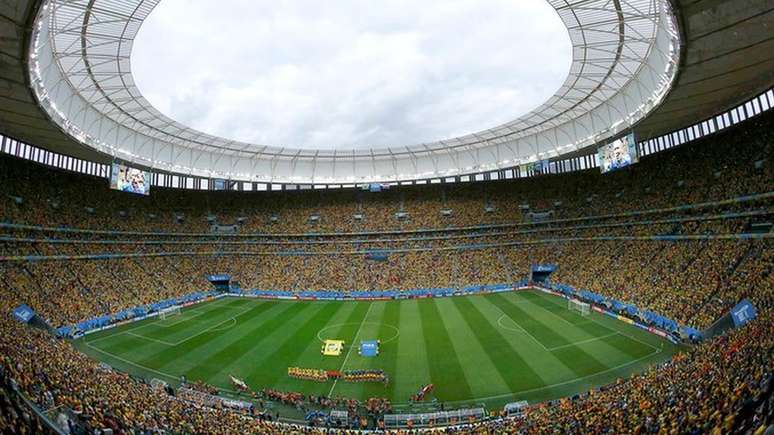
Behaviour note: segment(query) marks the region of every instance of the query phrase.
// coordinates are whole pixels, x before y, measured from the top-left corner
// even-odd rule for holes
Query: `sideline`
[[[484,401],[509,397],[513,397],[522,394],[540,391],[574,383],[623,368],[654,356],[662,351],[661,349],[657,349],[656,351],[637,359],[629,361],[620,365],[601,371],[581,377],[574,378],[566,381],[552,384],[530,389],[516,391],[509,393],[498,395],[483,397],[468,400],[446,401],[445,404],[468,403],[479,401]],[[545,400],[538,403],[546,402]]]

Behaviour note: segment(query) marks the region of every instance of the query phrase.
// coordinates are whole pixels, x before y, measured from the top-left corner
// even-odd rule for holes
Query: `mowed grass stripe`
[[[535,292],[525,292],[521,294],[524,298],[559,317],[560,317],[587,333],[590,337],[606,335],[616,331],[603,325],[590,320],[588,318],[567,309],[567,300],[556,296],[548,295],[537,291]],[[590,313],[589,316],[595,315]]]
[[[573,325],[582,329],[591,336],[604,337],[588,344],[589,348],[604,354],[614,353],[619,354],[620,358],[611,358],[611,362],[625,361],[627,359],[638,359],[653,353],[654,349],[628,336],[623,331],[630,329],[635,333],[639,333],[639,330],[635,330],[624,323],[620,322],[611,326],[607,326],[597,321],[596,317],[602,316],[593,311],[586,317],[567,310],[565,299],[539,292],[526,292],[521,294],[534,303],[558,315],[561,313],[565,316],[570,316],[583,320]]]
[[[473,397],[484,397],[494,395],[508,390],[507,384],[488,356],[483,343],[479,341],[478,333],[467,324],[452,298],[444,298],[437,301],[439,309],[443,315],[442,319],[449,336],[453,338],[452,343],[456,351],[456,355],[468,381]]]
[[[152,327],[156,327],[156,323],[160,321],[156,317],[134,328],[129,328],[113,332],[116,334],[109,338],[100,339],[94,346],[106,352],[119,356],[124,357],[128,355],[142,355],[148,353],[155,353],[169,346],[164,344],[153,341],[154,340],[161,340],[148,334]],[[230,304],[224,304],[220,302],[225,300],[223,299],[210,303],[210,305],[215,305],[212,309],[208,306],[199,308],[206,309],[207,312],[219,313],[225,308],[230,307]],[[190,336],[204,328],[197,327],[187,336]],[[127,346],[127,341],[131,336],[131,346]],[[209,317],[209,314],[203,314],[202,319]],[[144,339],[136,336],[142,336],[152,338],[150,339]],[[185,315],[184,312],[180,315]]]
[[[226,329],[224,334],[212,341],[208,342],[206,346],[200,346],[186,351],[185,355],[168,363],[162,369],[188,375],[189,371],[198,365],[202,364],[225,347],[231,344],[237,340],[250,330],[265,323],[270,320],[286,314],[290,308],[287,304],[283,304],[272,302],[268,302],[270,307],[256,316],[249,319],[249,321],[242,321]],[[230,321],[224,326],[231,326]],[[221,385],[225,387],[228,385]]]
[[[302,343],[298,344],[305,349],[294,361],[289,361],[286,365],[305,368],[340,369],[343,357],[327,357],[320,354],[322,343],[317,336],[320,336],[324,339],[342,339],[346,341],[345,345],[352,345],[349,341],[354,335],[354,331],[362,320],[367,310],[367,303],[354,303],[342,304],[343,309],[328,319],[327,323],[323,325]],[[279,379],[273,387],[285,391],[304,391],[312,394],[327,395],[330,389],[330,384],[294,379],[286,376]],[[324,329],[324,334],[319,333]]]
[[[490,300],[496,305],[520,327],[526,331],[542,345],[546,348],[550,348],[570,344],[570,341],[555,331],[558,325],[559,321],[554,321],[548,322],[538,318],[538,313],[532,311],[533,305],[521,298],[520,294],[510,294],[506,295],[498,293],[492,295]]]
[[[451,339],[445,327],[435,298],[421,300],[418,302],[424,339],[427,350],[427,360],[430,371],[432,382],[436,387],[437,394],[445,400],[454,400],[467,399],[473,397],[471,389],[461,366]]]
[[[560,349],[551,351],[552,355],[558,359],[578,376],[584,376],[609,369],[607,365],[578,346],[572,344],[565,338],[555,332],[553,328],[572,327],[568,325],[559,325],[558,321],[552,323],[540,320],[534,315],[501,294],[493,294],[491,301],[523,328],[542,342],[544,346],[549,347],[546,343],[551,343],[552,346],[566,346]]]
[[[604,344],[608,345],[617,350],[624,353],[632,359],[638,359],[655,352],[656,350],[622,334],[617,334],[610,337],[607,337],[601,340]]]
[[[458,311],[471,331],[475,331],[475,335],[490,362],[511,391],[516,391],[540,387],[544,385],[543,379],[526,361],[521,355],[512,348],[510,343],[503,335],[500,329],[493,326],[492,321],[496,321],[485,316],[475,303],[473,298],[461,297],[451,298]],[[494,394],[507,392],[506,388]],[[475,367],[477,371],[482,367]]]
[[[219,304],[212,308],[206,307],[204,314],[195,313],[188,315],[183,312],[180,316],[187,316],[182,319],[178,318],[173,318],[167,321],[173,325],[155,324],[151,325],[134,332],[154,339],[171,342],[177,342],[191,335],[186,333],[191,329],[198,330],[215,325],[220,322],[231,317],[240,310],[251,304],[242,299],[235,299],[223,304]]]
[[[142,366],[150,367],[156,369],[164,367],[180,358],[186,358],[191,351],[209,345],[222,337],[231,335],[234,331],[230,329],[224,329],[201,334],[192,338],[177,346],[170,347],[154,354],[144,356],[140,362]],[[257,317],[274,306],[275,303],[260,301],[251,309],[237,316],[234,316],[237,321],[249,320]]]
[[[274,331],[280,330],[289,323],[311,308],[309,304],[277,303],[271,303],[280,309],[263,321],[257,322],[245,322],[245,328],[236,331],[230,330],[228,340],[213,349],[212,353],[200,359],[197,365],[187,371],[186,376],[192,379],[198,379],[207,382],[243,355],[247,353],[256,346],[261,344]]]
[[[384,309],[384,304],[369,302],[366,315],[355,329],[351,330],[351,334],[348,338],[354,339],[357,335],[357,341],[352,340],[352,348],[349,347],[349,342],[346,343],[345,352],[339,360],[336,369],[349,370],[358,370],[376,368],[373,363],[380,357],[366,357],[359,355],[359,344],[364,340],[379,339],[379,332],[382,326],[378,320],[382,317],[382,313]],[[379,383],[351,383],[340,381],[336,382],[335,389],[329,386],[328,393],[334,396],[357,397],[365,397],[366,393],[366,389],[368,385],[382,387],[379,391],[378,397],[384,397],[385,387]],[[346,365],[342,364],[346,360]],[[347,360],[347,353],[349,357]]]
[[[387,375],[391,378],[391,382],[386,386],[370,384],[364,384],[365,391],[369,397],[393,397],[395,390],[395,377],[397,372],[398,358],[398,341],[400,338],[400,330],[396,331],[392,327],[398,328],[400,323],[400,314],[401,316],[400,302],[373,302],[382,308],[381,314],[378,320],[381,324],[378,334],[378,338],[383,342],[380,346],[380,353],[378,356],[371,358],[372,363],[370,367],[384,370]],[[388,342],[384,342],[392,337],[397,333],[398,337]]]
[[[491,300],[492,295],[488,295],[471,299],[484,316],[497,319],[494,325],[502,333],[504,338],[510,343],[511,347],[533,371],[540,374],[545,384],[552,384],[576,377],[577,375],[561,361],[555,357],[526,333],[518,328],[517,324],[511,321],[509,317]]]
[[[114,335],[110,338],[100,341],[94,344],[87,342],[88,345],[117,357],[133,361],[140,352],[153,353],[162,351],[170,346],[158,343],[154,343],[142,338],[124,333]]]
[[[551,348],[583,341],[601,336],[610,334],[613,331],[606,331],[596,334],[591,334],[587,332],[581,327],[584,323],[575,324],[564,319],[565,318],[553,312],[530,300],[525,299],[520,294],[517,299],[521,302],[519,305],[522,309],[530,313],[536,320],[552,327],[551,331],[558,337],[567,343],[549,346],[547,347]],[[582,316],[573,313],[565,309],[565,314],[575,316],[582,318]],[[587,318],[583,318],[586,323],[590,323]],[[553,304],[549,308],[556,308]]]
[[[422,315],[419,309],[419,304],[417,300],[403,300],[394,303],[400,306],[399,321],[400,336],[397,342],[397,360],[395,373],[391,373],[392,397],[395,402],[407,402],[410,396],[415,393],[421,386],[432,382],[427,354],[429,350],[425,344],[421,319]]]
[[[296,360],[303,351],[305,347],[299,344],[307,342],[310,337],[314,337],[319,330],[344,306],[340,303],[321,303],[306,303],[311,306],[322,305],[320,309],[310,318],[296,329],[294,333],[287,335],[276,350],[269,355],[265,353],[263,349],[257,348],[256,358],[262,357],[261,363],[253,369],[251,374],[247,378],[246,382],[255,388],[274,385],[280,377],[287,376],[287,362]]]
[[[161,321],[156,317],[147,319],[136,322],[129,323],[87,335],[80,340],[82,340],[87,343],[100,342],[104,339],[106,341],[118,334],[131,331],[140,330],[149,326],[154,325]],[[184,316],[188,313],[190,309],[210,309],[210,307],[214,308],[218,306],[227,299],[219,299],[214,301],[201,303],[190,308],[183,309],[181,314]]]

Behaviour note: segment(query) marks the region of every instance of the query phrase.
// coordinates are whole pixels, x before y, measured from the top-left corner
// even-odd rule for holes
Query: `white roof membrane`
[[[59,127],[81,143],[122,160],[161,170],[200,176],[262,182],[324,184],[395,181],[448,176],[494,170],[572,152],[627,130],[660,104],[675,78],[679,55],[679,38],[668,0],[549,0],[568,29],[573,48],[573,60],[568,76],[559,90],[540,107],[510,122],[475,133],[436,142],[404,144],[353,150],[317,150],[241,142],[206,134],[171,119],[152,106],[140,93],[132,77],[130,57],[134,37],[159,0],[45,0],[37,16],[29,64],[32,87],[40,104]]]

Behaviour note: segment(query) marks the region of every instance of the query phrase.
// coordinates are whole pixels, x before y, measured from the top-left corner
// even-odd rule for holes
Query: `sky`
[[[362,149],[404,146],[445,139],[487,129],[512,120],[539,106],[557,91],[566,78],[571,62],[571,43],[562,22],[548,3],[542,0],[358,0],[278,0],[162,0],[144,23],[134,43],[131,62],[136,84],[152,105],[174,120],[210,134],[257,144],[310,149]]]

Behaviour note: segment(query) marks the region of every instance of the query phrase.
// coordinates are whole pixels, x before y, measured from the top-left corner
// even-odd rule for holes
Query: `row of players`
[[[577,217],[722,199],[773,190],[774,114],[767,115],[712,137],[643,158],[641,163],[624,170],[602,176],[596,169],[575,173],[496,182],[400,187],[376,194],[356,190],[247,193],[199,192],[155,188],[151,197],[137,197],[108,189],[106,180],[66,173],[8,157],[0,158],[0,197],[7,202],[0,210],[0,220],[31,224],[145,231],[209,231],[208,216],[215,216],[220,223],[233,224],[241,217],[246,218],[241,232],[291,233],[458,227],[520,221],[526,218],[521,206],[528,205],[532,211],[553,211],[555,217]],[[396,219],[395,213],[403,211],[408,215],[405,220]],[[310,223],[310,216],[318,216],[317,223]],[[451,210],[451,216],[442,215],[442,210]],[[183,216],[181,223],[176,216]]]

